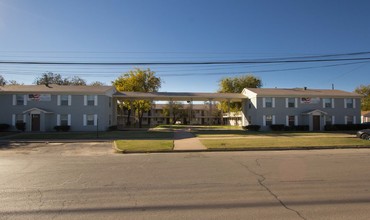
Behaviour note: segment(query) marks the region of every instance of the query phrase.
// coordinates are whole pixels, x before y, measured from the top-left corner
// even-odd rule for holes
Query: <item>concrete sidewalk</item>
[[[174,151],[179,150],[179,151],[184,150],[206,150],[207,148],[200,142],[198,138],[193,135],[192,133],[181,130],[182,131],[175,131],[174,136]]]

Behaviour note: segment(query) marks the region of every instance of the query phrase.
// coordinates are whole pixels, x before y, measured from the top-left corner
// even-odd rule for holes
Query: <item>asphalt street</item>
[[[316,219],[370,219],[370,149],[360,149],[284,151],[176,153],[148,154],[114,154],[109,143],[43,143],[0,145],[0,219]]]

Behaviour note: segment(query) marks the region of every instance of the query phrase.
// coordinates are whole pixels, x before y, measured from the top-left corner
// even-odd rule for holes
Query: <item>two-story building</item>
[[[105,130],[115,122],[112,99],[112,95],[116,90],[111,86],[68,86],[52,85],[48,86],[42,85],[11,85],[0,87],[0,102],[1,104],[0,123],[5,123],[14,126],[18,123],[21,122],[26,124],[26,131],[53,131],[55,126],[62,125],[66,125],[71,126],[72,130],[77,131],[86,131]]]
[[[305,88],[284,89],[252,88],[245,88],[242,93],[249,99],[244,103],[242,112],[244,113],[243,121],[243,125],[260,125],[263,130],[268,130],[270,125],[277,124],[282,124],[288,126],[308,125],[310,131],[323,130],[325,125],[342,124],[353,124],[360,123],[361,110],[360,95],[354,93],[337,90],[309,89]]]
[[[346,91],[299,88],[289,89],[245,88],[241,94],[237,93],[183,93],[165,92],[151,93],[117,92],[113,86],[66,86],[52,85],[48,86],[42,85],[11,85],[7,86],[0,86],[0,124],[10,124],[14,130],[18,123],[25,123],[27,131],[53,131],[55,126],[64,125],[70,126],[72,131],[86,131],[107,130],[110,126],[123,125],[126,115],[116,107],[118,102],[126,100],[149,100],[152,104],[152,110],[144,115],[144,125],[170,124],[170,117],[163,114],[164,105],[155,102],[162,101],[170,102],[179,101],[189,104],[185,108],[189,110],[187,116],[179,119],[182,123],[191,124],[216,124],[225,123],[244,126],[251,125],[260,125],[263,130],[269,130],[271,125],[277,124],[289,126],[309,126],[309,130],[324,130],[324,125],[345,124],[355,124],[361,122],[360,95]],[[230,112],[218,112],[216,104],[221,101],[232,102],[242,102],[242,111],[237,113]],[[194,100],[196,102],[203,101],[209,103],[204,105],[193,105]]]

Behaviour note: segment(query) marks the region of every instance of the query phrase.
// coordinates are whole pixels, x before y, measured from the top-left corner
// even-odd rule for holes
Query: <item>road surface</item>
[[[231,152],[192,153],[138,154],[114,154],[109,143],[50,143],[46,144],[34,143],[0,147],[0,219],[187,219],[348,219],[370,219],[370,149],[293,151]]]

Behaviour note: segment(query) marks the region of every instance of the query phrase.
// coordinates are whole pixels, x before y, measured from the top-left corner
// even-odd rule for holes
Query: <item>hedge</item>
[[[368,129],[370,128],[370,124],[335,124],[333,125],[325,125],[324,129],[327,131],[352,131],[357,130]]]
[[[241,127],[245,130],[254,131],[259,131],[261,127],[262,126],[256,125],[249,125],[247,126],[243,126]]]
[[[55,126],[54,129],[58,132],[63,131],[61,132],[65,132],[69,131],[71,126],[66,125],[63,125],[59,126]]]
[[[5,131],[7,131],[10,127],[10,125],[8,124],[0,124],[0,132]]]
[[[23,133],[26,129],[26,123],[22,122],[17,122],[15,126],[17,130],[23,131]]]

